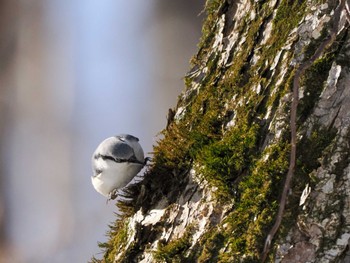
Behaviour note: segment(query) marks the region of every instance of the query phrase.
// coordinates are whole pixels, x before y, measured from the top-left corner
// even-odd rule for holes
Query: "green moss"
[[[186,97],[179,100],[178,106],[184,107],[185,111],[180,120],[173,121],[167,129],[162,132],[159,140],[154,148],[153,161],[142,182],[132,187],[127,197],[137,197],[137,200],[126,201],[118,205],[124,215],[129,216],[140,208],[145,213],[163,197],[171,208],[186,185],[187,174],[193,163],[198,165],[201,174],[210,185],[217,188],[217,198],[221,201],[232,205],[232,210],[226,213],[224,221],[213,227],[201,237],[197,251],[190,250],[194,228],[189,227],[182,237],[168,243],[160,241],[154,256],[159,262],[194,262],[195,258],[200,262],[258,262],[266,234],[274,221],[282,187],[289,163],[289,131],[283,133],[278,142],[271,142],[266,149],[262,149],[272,119],[263,120],[267,110],[271,110],[270,116],[274,116],[276,109],[282,105],[281,98],[291,90],[294,71],[293,67],[289,68],[281,83],[276,87],[282,63],[271,69],[271,65],[292,31],[298,24],[305,14],[307,1],[280,0],[275,18],[268,1],[251,2],[256,9],[257,16],[252,22],[249,14],[240,21],[236,21],[240,37],[245,39],[240,49],[232,49],[232,61],[224,68],[220,68],[217,64],[221,54],[210,53],[214,37],[218,30],[216,22],[228,3],[222,0],[208,0],[206,4],[207,18],[203,27],[203,34],[200,44],[200,49],[193,63],[206,67],[205,79],[196,90],[191,90],[193,83],[190,76],[185,79],[189,93]],[[293,188],[297,195],[289,200],[280,233],[284,234],[295,221],[298,191],[309,181],[313,170],[319,166],[318,158],[331,142],[335,134],[333,130],[329,131],[315,127],[310,137],[304,137],[298,145],[298,161]],[[316,62],[307,72],[303,80],[306,95],[300,102],[299,116],[301,121],[309,115],[313,107],[334,57],[329,54]],[[125,247],[127,240],[127,220],[122,216],[111,229],[108,242],[99,245],[105,252],[103,262],[111,262],[119,251]],[[267,18],[272,19],[273,26],[271,36],[266,45],[260,45],[261,33]],[[157,239],[163,225],[153,227],[151,237],[143,242],[148,244]],[[284,50],[282,55],[285,65],[289,65],[293,55],[291,50]],[[235,119],[235,127],[225,127],[232,115]],[[254,54],[260,57],[254,66],[250,62]],[[285,116],[276,116],[288,119],[288,102],[284,108]],[[252,89],[261,84],[261,92],[258,94]],[[135,248],[142,252],[143,247]]]
[[[323,89],[324,83],[327,80],[328,74],[334,60],[334,55],[328,55],[316,61],[305,73],[302,79],[301,86],[305,86],[304,94],[303,98],[300,99],[298,108],[299,124],[304,123],[306,119],[309,115],[313,109]]]
[[[273,21],[273,30],[271,38],[268,41],[266,46],[269,47],[270,45],[270,51],[274,54],[284,46],[291,31],[296,28],[298,24],[305,14],[306,12],[306,1],[296,1],[282,0],[277,10],[276,16]]]
[[[198,45],[199,49],[199,52],[191,61],[192,64],[201,64],[197,62],[200,61],[202,57],[203,57],[207,55],[211,45],[217,29],[216,26],[217,26],[216,21],[217,23],[218,16],[217,14],[220,6],[222,6],[225,1],[223,0],[207,0],[205,6],[205,11],[207,15],[207,16],[203,24],[202,31],[202,36],[200,40]]]
[[[200,262],[258,262],[266,233],[272,225],[278,206],[279,193],[282,185],[284,176],[288,168],[289,150],[289,143],[279,143],[268,148],[263,152],[261,157],[250,160],[250,165],[245,174],[237,184],[236,191],[236,199],[234,203],[234,209],[229,213],[224,221],[220,223],[220,227],[216,227],[203,236],[201,247],[203,248],[199,257]]]
[[[254,71],[257,71],[260,76],[263,76],[271,70],[269,69],[274,60],[276,55],[286,43],[286,41],[290,34],[292,30],[296,28],[306,12],[305,8],[306,4],[306,1],[293,1],[283,0],[279,5],[275,17],[273,17],[272,24],[273,24],[271,34],[265,45],[261,45],[259,51],[259,59],[256,64],[253,68]],[[262,17],[261,21],[265,21],[269,19],[273,15],[268,2],[265,2],[262,8]],[[285,50],[284,52],[290,52]],[[288,56],[289,58],[292,54]]]
[[[227,253],[223,253],[220,257],[223,262],[258,262],[261,251],[264,243],[264,239],[267,231],[272,225],[277,208],[277,201],[279,197],[283,177],[288,169],[289,144],[279,144],[266,149],[263,154],[269,156],[266,160],[262,159],[257,160],[253,166],[252,164],[251,172],[243,178],[238,187],[239,198],[235,203],[235,207],[234,211],[230,213],[223,223],[226,224],[226,235],[228,238]]]
[[[218,188],[217,193],[219,198],[228,198],[233,196],[235,192],[235,186],[234,184],[238,177],[242,174],[244,170],[248,169],[249,164],[254,155],[253,149],[255,149],[257,132],[258,130],[257,125],[252,125],[249,127],[246,125],[237,125],[226,133],[222,139],[204,147],[197,158],[199,163],[202,168],[200,172],[209,183]]]
[[[283,216],[283,221],[278,232],[280,237],[287,235],[291,228],[295,224],[298,215],[297,211],[301,209],[299,206],[300,197],[307,183],[313,188],[317,182],[317,181],[313,175],[316,169],[321,166],[320,157],[325,155],[325,153],[332,143],[336,135],[336,130],[325,128],[315,124],[309,137],[305,136],[297,143],[297,160],[291,188],[293,189],[293,194],[288,197],[288,205]]]
[[[186,256],[186,251],[191,247],[192,237],[194,231],[194,227],[192,226],[188,226],[185,232],[182,237],[179,238],[171,241],[167,243],[163,243],[161,239],[159,242],[157,251],[154,252],[154,259],[158,262],[164,262],[168,263],[173,262],[180,262],[178,263],[186,262],[190,262],[188,256]]]
[[[245,88],[247,83],[250,82],[253,75],[252,71],[250,69],[250,61],[251,57],[254,53],[254,47],[258,44],[256,41],[258,37],[258,33],[262,23],[262,17],[258,17],[256,20],[252,21],[249,20],[249,15],[248,13],[241,24],[240,35],[246,38],[239,52],[234,53],[234,63],[228,70],[226,74],[227,78],[226,82],[235,83],[236,93],[243,94],[246,90]]]
[[[296,174],[300,177],[303,175],[309,177],[313,170],[317,169],[321,164],[319,158],[323,155],[325,150],[331,143],[335,137],[337,132],[334,128],[331,129],[325,128],[319,125],[315,125],[309,137],[305,136],[301,139],[297,146],[298,151],[297,158],[297,167]]]
[[[203,248],[199,257],[198,258],[197,262],[200,263],[205,263],[216,262],[218,261],[218,257],[220,253],[220,249],[224,246],[225,238],[223,234],[219,231],[208,231],[210,232],[206,233],[205,242],[201,245]]]
[[[339,60],[339,51],[343,48],[344,44],[344,38],[346,38],[347,32],[343,32],[338,35],[334,45],[330,48],[328,48],[327,52],[322,57],[315,61],[311,67],[307,69],[302,79],[301,84],[302,87],[305,87],[304,93],[304,97],[300,99],[298,108],[299,124],[303,123],[312,111],[318,99],[324,88],[324,84],[328,77],[332,64],[337,57]],[[321,41],[328,37],[328,33],[325,27],[319,40],[311,42],[308,46],[306,57],[311,57],[315,51],[318,47]]]
[[[123,250],[126,244],[127,239],[130,234],[129,232],[128,234],[128,221],[126,220],[121,220],[117,219],[114,225],[110,225],[110,231],[106,234],[109,238],[108,242],[103,243],[99,243],[99,247],[103,250],[104,255],[102,260],[97,260],[96,258],[92,258],[92,262],[107,263],[114,262],[114,261],[116,254]]]
[[[250,23],[247,17],[241,24],[241,31],[246,32],[246,40],[243,45],[240,53],[234,54],[234,62],[231,67],[226,70],[223,77],[217,82],[217,71],[216,62],[207,65],[209,69],[205,80],[198,95],[193,97],[189,104],[179,132],[180,138],[162,156],[166,156],[171,148],[175,149],[171,153],[183,159],[191,160],[199,164],[202,176],[213,186],[218,188],[218,198],[227,201],[235,197],[235,209],[225,220],[229,230],[222,233],[213,231],[211,237],[206,239],[203,250],[200,257],[204,262],[217,259],[223,262],[232,262],[240,260],[243,254],[246,262],[257,260],[261,251],[266,232],[273,222],[283,178],[287,170],[289,155],[289,143],[280,143],[267,149],[264,153],[260,153],[258,147],[258,135],[261,131],[260,127],[254,123],[254,115],[266,113],[266,107],[262,103],[273,105],[277,109],[281,96],[290,90],[290,83],[282,83],[278,90],[271,97],[269,93],[270,89],[264,89],[265,94],[259,95],[251,91],[251,87],[264,80],[257,74],[259,69],[267,72],[266,62],[272,63],[277,51],[282,47],[291,30],[297,26],[305,11],[305,2],[297,4],[289,1],[282,1],[273,22],[273,30],[270,42],[263,49],[261,58],[256,66],[250,67],[249,62],[263,21],[272,11],[262,7],[263,16]],[[225,112],[231,108],[235,111],[236,126],[222,134],[222,128]],[[202,44],[202,48],[208,47],[215,30],[209,25],[217,20],[213,11],[206,27],[205,40]],[[222,107],[225,100],[230,101],[233,94],[238,95],[236,101],[242,100],[242,107],[232,104],[227,110]],[[265,162],[259,159],[260,154],[270,154],[269,158]],[[217,253],[226,245],[228,253]],[[202,49],[196,58],[206,57]],[[170,162],[174,165],[182,161],[178,160]],[[286,75],[292,76],[292,68]],[[278,79],[269,79],[270,84]],[[218,238],[221,242],[212,242]],[[260,105],[260,112],[255,112]],[[192,85],[188,79],[188,86]],[[164,142],[168,143],[166,137]]]

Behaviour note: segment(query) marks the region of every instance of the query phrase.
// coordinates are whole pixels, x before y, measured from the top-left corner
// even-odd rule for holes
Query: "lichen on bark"
[[[208,0],[206,4],[208,15],[203,27],[203,33],[198,52],[192,60],[193,69],[185,76],[186,87],[180,96],[163,136],[154,147],[153,161],[142,181],[125,190],[126,199],[118,204],[123,213],[109,232],[109,241],[101,245],[105,257],[94,262],[258,262],[264,257],[270,262],[347,262],[347,248],[350,237],[350,168],[349,164],[350,120],[350,51],[349,23],[347,16],[348,1],[290,1],[286,0],[258,1]],[[282,191],[290,164],[291,143],[290,120],[296,95],[299,102],[295,117],[295,165],[290,187],[284,190],[286,205],[281,214],[281,221],[271,239],[271,249],[264,250],[264,244],[281,206]],[[339,2],[344,4],[336,30],[332,30]],[[292,91],[296,76],[300,89]],[[324,45],[329,35],[334,40]],[[312,59],[323,44],[322,52]],[[310,63],[299,73],[303,63]]]

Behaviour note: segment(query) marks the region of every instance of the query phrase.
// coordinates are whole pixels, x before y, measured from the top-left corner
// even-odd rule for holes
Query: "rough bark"
[[[207,1],[207,14],[198,53],[192,60],[193,68],[185,78],[186,87],[180,97],[161,139],[155,147],[153,162],[142,181],[126,189],[125,198],[117,203],[123,213],[109,232],[110,241],[100,245],[105,250],[103,262],[281,262],[349,262],[350,218],[350,159],[349,155],[350,131],[350,70],[349,1],[248,1]]]

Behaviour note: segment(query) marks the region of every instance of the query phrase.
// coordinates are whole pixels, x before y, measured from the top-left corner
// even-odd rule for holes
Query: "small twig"
[[[294,173],[296,160],[297,127],[296,123],[297,113],[297,108],[299,100],[298,93],[299,95],[300,80],[305,71],[313,64],[315,60],[319,58],[322,54],[327,46],[335,40],[338,30],[341,12],[344,10],[345,0],[340,0],[340,2],[334,13],[334,23],[329,36],[325,41],[323,41],[314,54],[310,59],[306,61],[297,68],[295,74],[293,78],[293,95],[291,109],[290,125],[291,129],[291,147],[290,160],[289,167],[279,205],[279,208],[275,222],[266,239],[264,249],[262,254],[261,261],[263,262],[265,261],[270,250],[271,244],[274,237],[281,223],[287,199],[287,195],[290,188],[290,184]]]

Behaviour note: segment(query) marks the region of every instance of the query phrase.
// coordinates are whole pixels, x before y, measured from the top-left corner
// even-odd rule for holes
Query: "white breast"
[[[103,172],[94,177],[91,177],[94,188],[101,194],[108,197],[111,192],[115,189],[119,189],[125,186],[136,176],[138,172],[142,169],[143,165],[135,163],[126,163],[128,162],[121,163],[117,163],[113,161],[109,160],[105,160],[99,159],[99,166],[105,168],[100,170],[104,171]]]

